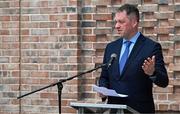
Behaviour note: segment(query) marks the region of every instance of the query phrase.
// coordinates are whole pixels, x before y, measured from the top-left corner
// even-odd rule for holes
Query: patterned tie
[[[120,73],[121,75],[124,67],[129,54],[129,48],[131,44],[131,41],[125,41],[125,43],[126,47],[124,52],[119,63]]]

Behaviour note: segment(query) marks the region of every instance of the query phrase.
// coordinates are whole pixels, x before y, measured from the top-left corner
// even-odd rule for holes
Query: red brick
[[[162,12],[168,12],[169,11],[169,7],[168,4],[166,5],[159,5],[159,11]]]
[[[101,6],[102,5],[96,7],[96,11],[99,13],[108,13],[108,9],[107,6],[104,5],[103,7],[103,5]]]
[[[84,20],[92,20],[92,14],[83,14],[82,17]]]
[[[113,0],[112,5],[115,5],[123,3],[121,2],[125,0]]]
[[[75,14],[70,14],[72,15],[68,15],[70,21],[71,20],[78,20],[79,19],[79,15]]]
[[[108,27],[112,28],[114,26],[111,21],[95,21],[97,22],[96,25],[98,27]]]
[[[85,42],[95,42],[96,41],[96,37],[93,35],[87,36],[83,35],[85,36],[82,36],[82,40]]]
[[[69,34],[80,34],[81,31],[78,29],[69,29]]]
[[[78,2],[77,0],[68,0],[69,2],[69,6],[77,6]]]
[[[168,107],[170,106],[167,104],[159,104],[159,110],[162,111],[170,109]]]
[[[170,28],[158,28],[156,29],[157,33],[162,34],[168,34],[170,30],[168,29]]]
[[[31,75],[33,77],[38,77],[47,78],[48,76],[48,72],[32,72]]]
[[[172,103],[174,104],[170,104],[170,109],[174,111],[179,111],[180,110],[180,106],[179,103]]]
[[[84,29],[83,32],[83,34],[92,34],[92,29]]]
[[[21,67],[22,70],[38,70],[38,65],[36,64],[23,64]]]
[[[68,30],[66,29],[51,29],[50,31],[50,35],[64,35],[68,33]]]
[[[167,100],[168,98],[167,99],[167,94],[158,94],[158,100],[162,101],[163,100]]]
[[[149,4],[153,2],[153,0],[144,0],[142,1],[146,4],[147,2]]]
[[[173,61],[173,57],[171,56],[166,56],[168,57],[164,57],[164,60],[166,64],[172,63]],[[169,77],[170,77],[170,76],[169,75]]]
[[[175,0],[175,3],[180,3],[180,0]]]
[[[41,22],[40,24],[40,28],[57,28],[58,26],[57,27],[58,23],[56,22]]]
[[[51,93],[47,92],[49,93],[40,93],[40,97],[43,99],[57,99],[57,94],[55,93]]]
[[[40,1],[40,6],[43,7],[48,7],[48,1]]]
[[[112,20],[112,14],[95,14],[93,18],[95,20]]]
[[[102,35],[107,34],[111,34],[112,33],[112,29],[110,28],[106,29],[96,29],[95,28],[94,33],[98,35],[101,35],[104,34]]]
[[[172,93],[173,91],[173,87],[171,86],[169,86],[165,88],[156,87],[154,88],[154,92],[159,93]]]
[[[160,41],[169,41],[170,39],[169,34],[159,34],[159,36],[158,36]],[[165,47],[168,48],[169,50],[169,47]]]
[[[9,35],[9,30],[0,30],[0,35]]]
[[[29,35],[29,30],[27,29],[25,29],[21,31],[21,34],[24,35]],[[15,30],[15,35],[17,33],[18,34],[20,32],[16,31]]]
[[[21,19],[23,21],[29,21],[29,16],[22,16]],[[19,17],[18,16],[18,18],[19,18]]]
[[[40,14],[57,14],[58,12],[58,8],[54,7],[55,8],[44,8],[40,9],[40,11],[38,11],[38,8],[37,11],[38,12],[40,12]]]
[[[140,24],[141,27],[152,27],[157,26],[157,22],[155,21],[142,21]]]
[[[158,10],[158,6],[155,4],[146,4],[148,5],[143,5],[140,7],[139,8],[140,11],[143,12],[156,12]]]
[[[155,33],[154,27],[147,27],[143,29],[143,32],[146,34],[151,34]]]
[[[50,21],[58,21],[67,20],[68,16],[66,15],[50,15]]]
[[[71,107],[62,107],[62,112],[65,113],[76,113],[76,110]]]
[[[94,5],[104,5],[111,4],[111,0],[96,0],[95,2],[94,0]]]
[[[10,21],[10,16],[0,16],[0,21]]]
[[[77,93],[71,93],[73,92],[69,93],[63,93],[62,95],[62,99],[68,99],[66,100],[70,99],[68,100],[73,99],[77,99]]]
[[[147,19],[155,19],[155,14],[152,12],[142,12],[142,13],[144,20]]]

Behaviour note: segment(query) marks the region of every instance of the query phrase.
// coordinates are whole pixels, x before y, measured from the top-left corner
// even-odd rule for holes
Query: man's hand
[[[145,74],[149,75],[149,76],[153,75],[153,74],[155,70],[155,56],[152,56],[152,58],[148,57],[145,61],[144,59],[144,62],[142,66],[143,71],[144,69]]]

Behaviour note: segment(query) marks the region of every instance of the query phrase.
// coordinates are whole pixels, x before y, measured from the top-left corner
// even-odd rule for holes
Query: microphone
[[[111,57],[108,63],[107,64],[107,68],[108,68],[112,65],[114,61],[117,57],[118,56],[114,53],[110,55],[112,56]]]

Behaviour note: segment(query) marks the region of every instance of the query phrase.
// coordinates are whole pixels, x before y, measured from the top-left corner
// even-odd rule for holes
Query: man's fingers
[[[142,68],[145,72],[146,71],[146,67],[143,65],[142,64]]]
[[[155,63],[155,56],[152,56],[152,58],[149,57],[145,60],[144,61],[145,64],[143,65],[152,65],[150,64],[154,65]]]
[[[154,70],[155,62],[155,56],[150,57],[152,58],[148,57],[145,61],[144,59],[144,62],[142,66],[142,70],[143,69],[145,73],[150,75],[154,72],[153,68]]]
[[[147,70],[152,67],[154,66],[155,62],[155,56],[152,56],[152,58],[148,57],[145,61],[144,59],[144,62],[142,66],[143,70]]]
[[[152,61],[154,65],[155,63],[155,56],[152,56]]]
[[[147,60],[144,60],[143,66],[145,67],[149,67],[147,66],[151,63]]]

